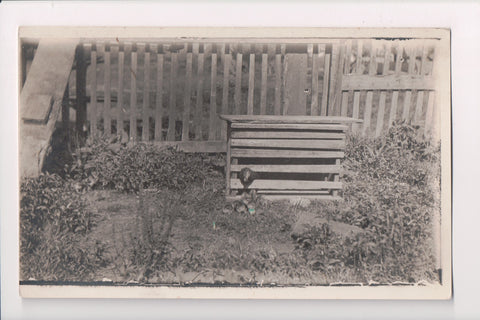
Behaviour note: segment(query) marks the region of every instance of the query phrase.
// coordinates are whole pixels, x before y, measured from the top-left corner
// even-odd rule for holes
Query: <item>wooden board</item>
[[[191,109],[191,98],[192,76],[192,53],[187,53],[186,60],[185,92],[184,97],[184,103],[182,131],[182,141],[186,141],[189,140],[190,115]]]
[[[202,122],[203,118],[202,116],[203,94],[204,68],[204,53],[199,53],[197,57],[197,77],[196,100],[196,104],[195,121],[194,119],[195,127],[195,140],[201,140],[203,135],[202,130]]]
[[[286,149],[330,149],[340,149],[345,148],[345,140],[314,140],[284,139],[232,139],[231,144],[232,147],[250,147]]]
[[[253,123],[255,124],[249,123],[232,123],[232,128],[257,129],[281,129],[302,130],[306,130],[329,131],[335,131],[344,132],[349,128],[346,126],[339,125],[319,124],[306,124],[306,125],[286,123],[287,124],[278,123],[280,124],[269,123],[271,124]]]
[[[216,89],[217,66],[217,54],[212,52],[211,59],[211,72],[210,95],[210,102],[208,134],[208,140],[215,140],[216,127],[217,113]]]
[[[176,83],[176,78],[178,66],[178,53],[172,53],[171,56],[170,80],[170,89],[169,87],[170,93],[169,102],[168,117],[168,121],[167,140],[171,141],[175,141],[176,109],[176,94],[177,90]]]
[[[296,180],[254,180],[249,187],[249,189],[261,189],[284,190],[306,190],[329,189],[342,189],[342,182],[324,181],[318,181]],[[231,179],[231,189],[243,189],[244,187],[239,179]]]
[[[162,52],[162,48],[160,45],[157,49],[157,67],[156,86],[156,90],[155,121],[155,140],[158,141],[162,140],[162,128],[163,106],[163,81],[164,59],[164,55]]]
[[[236,58],[235,82],[234,102],[235,110],[236,115],[241,113],[241,90],[242,84],[241,80],[242,76],[242,64],[243,56],[241,53],[237,53]]]
[[[64,95],[73,64],[77,45],[77,41],[62,39],[61,41],[49,39],[42,39],[39,43],[38,49],[31,66],[23,88],[20,94],[20,114],[25,114],[27,119],[32,109],[38,107],[35,103],[29,104],[28,97],[36,95],[45,95],[53,98],[53,104],[49,113],[47,122],[42,125],[25,123],[24,121],[20,122],[20,146],[19,155],[20,177],[34,177],[40,174],[56,123],[60,120]]]
[[[324,66],[323,86],[322,91],[322,103],[320,113],[321,116],[326,116],[327,114],[328,109],[329,91],[330,76],[331,58],[331,54],[330,53],[326,54],[325,53]]]
[[[131,57],[130,75],[131,83],[130,106],[130,139],[136,142],[137,132],[137,115],[136,117],[137,111],[137,59],[138,55],[136,51],[136,48],[132,48]]]
[[[73,63],[76,43],[69,41],[64,44],[60,41],[48,40],[40,42],[38,49],[29,71],[27,80],[23,88],[20,96],[21,118],[29,120],[33,122],[46,123],[52,107],[50,101],[52,98],[55,102],[58,94],[61,101]],[[55,56],[55,61],[50,62],[51,58]],[[30,98],[35,96],[44,96],[37,98]]]
[[[301,197],[311,195],[330,195],[330,189],[307,190],[288,190],[264,189],[260,189],[256,191],[258,195],[287,195]]]
[[[107,42],[104,47],[104,79],[105,97],[103,107],[103,123],[104,127],[103,130],[105,137],[109,137],[111,133],[111,56],[110,47]]]
[[[150,104],[150,53],[149,46],[146,46],[144,56],[144,75],[143,98],[143,108],[142,131],[142,141],[148,141],[150,137],[150,118],[149,116]]]
[[[234,122],[233,124],[245,123],[256,124],[323,124],[339,124],[356,122],[359,123],[363,121],[359,119],[355,119],[347,117],[323,116],[282,116],[260,115],[251,116],[249,115],[220,115],[220,118],[227,121]]]
[[[237,130],[231,133],[232,138],[242,138],[247,139],[251,138],[258,139],[344,139],[346,134],[342,133],[328,132],[314,131],[277,131],[279,130],[271,131],[245,131]]]
[[[223,72],[224,80],[223,78],[222,105],[222,114],[228,114],[229,112],[228,100],[229,98],[229,73],[232,55],[230,54],[225,54],[224,61],[224,67]],[[227,125],[225,121],[222,121],[222,125],[221,130],[222,131],[221,136],[224,141],[227,137]]]
[[[51,112],[54,101],[53,96],[48,94],[34,94],[36,95],[31,95],[24,101],[26,106],[36,106],[28,110],[28,115],[25,111],[22,115],[22,120],[29,123],[34,124],[38,124],[43,125],[47,123]],[[21,110],[27,110],[26,108]]]
[[[253,108],[254,92],[255,86],[254,82],[255,78],[255,54],[251,52],[249,60],[249,76],[248,87],[247,108],[247,114],[252,116],[253,112]]]
[[[274,114],[276,115],[280,115],[281,113],[281,107],[282,103],[281,99],[282,87],[282,65],[281,61],[282,57],[281,54],[276,54],[275,57],[275,89],[274,96],[275,94],[274,109]]]
[[[307,103],[305,90],[307,87],[307,54],[286,54],[285,59],[285,87],[284,89],[286,110],[284,110],[284,114],[291,115],[306,115],[306,103]]]
[[[267,84],[268,58],[268,54],[264,53],[262,54],[261,75],[261,84],[260,105],[260,113],[261,115],[265,115],[266,113],[267,97]]]
[[[375,137],[379,137],[383,130],[385,114],[386,97],[387,93],[386,91],[382,90],[380,93],[379,103],[379,107],[377,113],[377,121],[375,131]],[[384,57],[382,74],[385,76],[388,73],[390,60],[391,46],[388,41],[384,49]]]
[[[117,109],[116,107],[117,115],[116,119],[117,123],[117,136],[123,137],[125,136],[124,123],[123,125],[124,115],[124,65],[125,55],[123,45],[120,45],[118,53],[118,75],[117,98],[118,96],[117,103]]]
[[[370,129],[372,112],[373,94],[372,88],[367,92],[366,99],[364,114],[363,131],[363,135],[367,134],[368,130]],[[373,41],[371,41],[371,48],[369,66],[369,75],[376,78],[375,74],[377,69],[376,52],[376,48]]]
[[[342,90],[409,90],[413,89],[424,90],[434,90],[435,86],[434,80],[432,76],[424,76],[407,74],[397,75],[370,75],[372,76],[350,74],[352,75],[344,75],[342,83]]]
[[[321,151],[299,150],[294,150],[256,149],[244,149],[232,148],[231,152],[231,156],[237,158],[344,158],[344,151]]]
[[[262,194],[262,198],[268,200],[272,201],[289,200],[295,200],[300,198],[314,200],[339,201],[343,199],[339,197],[335,197],[331,195],[318,194],[314,195],[310,194],[304,195],[300,195],[300,197],[297,193],[293,192],[289,194]],[[233,201],[242,199],[242,195],[235,196],[226,196],[226,201]]]
[[[287,173],[340,173],[341,166],[337,165],[253,165],[249,164],[247,165],[231,165],[230,168],[231,172],[238,172],[247,167],[255,172],[264,172]]]

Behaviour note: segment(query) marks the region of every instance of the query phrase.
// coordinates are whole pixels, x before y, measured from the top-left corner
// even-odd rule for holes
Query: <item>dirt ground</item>
[[[223,284],[290,285],[325,284],[353,277],[340,274],[338,279],[329,279],[325,272],[313,271],[294,258],[302,254],[294,240],[306,227],[328,223],[333,231],[341,235],[360,233],[362,229],[337,222],[330,222],[319,214],[312,213],[310,204],[280,202],[264,204],[265,209],[253,215],[246,214],[240,217],[238,212],[227,213],[217,210],[211,212],[198,210],[190,214],[181,214],[166,221],[159,219],[152,222],[153,234],[164,237],[169,248],[170,260],[169,268],[146,274],[148,268],[139,266],[133,262],[132,252],[138,237],[145,233],[139,220],[139,210],[159,213],[156,217],[162,217],[162,204],[158,203],[158,199],[147,198],[143,199],[137,195],[120,193],[108,190],[88,191],[86,197],[89,209],[97,214],[94,228],[87,238],[91,243],[100,242],[105,248],[104,254],[110,262],[107,266],[97,271],[95,281],[104,281],[117,283],[188,284],[196,283],[209,284]],[[285,260],[292,264],[284,264]]]

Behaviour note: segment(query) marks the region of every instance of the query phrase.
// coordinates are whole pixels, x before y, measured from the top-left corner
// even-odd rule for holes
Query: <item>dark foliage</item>
[[[85,279],[100,265],[105,264],[102,246],[97,242],[90,246],[86,246],[85,237],[93,226],[93,214],[87,210],[82,195],[78,193],[72,181],[67,181],[55,174],[44,174],[35,179],[26,179],[21,184],[20,223],[20,259],[22,268],[21,273],[24,278],[34,278],[44,280],[60,280]]]
[[[405,124],[400,124],[392,127],[385,137],[375,140],[351,135],[348,142],[343,176],[344,186],[344,201],[332,206],[326,206],[327,213],[331,218],[363,228],[366,232],[339,242],[335,249],[325,256],[324,261],[333,259],[356,268],[364,274],[365,280],[386,281],[416,281],[433,278],[434,268],[432,222],[434,215],[439,213],[439,188],[440,178],[439,147],[433,146],[418,137],[418,128]],[[322,243],[326,231],[312,230],[315,244]]]
[[[194,183],[203,183],[210,171],[214,169],[206,155],[191,154],[177,151],[173,148],[160,148],[150,144],[140,143],[134,145],[120,144],[113,144],[106,140],[97,140],[86,147],[73,154],[75,161],[66,168],[67,175],[80,182],[84,188],[92,188],[111,189],[128,192],[138,192],[142,189],[147,188],[182,190]]]

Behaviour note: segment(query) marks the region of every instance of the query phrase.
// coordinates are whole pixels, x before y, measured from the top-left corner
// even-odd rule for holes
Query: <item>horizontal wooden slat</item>
[[[353,74],[351,75],[344,75],[342,82],[342,90],[346,91],[351,90],[413,90],[411,89],[420,90],[434,90],[435,84],[431,76],[407,75],[386,75],[382,76],[378,75],[370,76],[372,75],[359,75]]]
[[[341,149],[345,148],[345,140],[314,140],[282,139],[231,139],[231,147],[252,147],[275,148],[288,148],[311,149]]]
[[[342,198],[341,197],[324,194],[313,194],[315,195],[307,194],[297,194],[296,192],[292,192],[288,194],[263,194],[261,195],[262,199],[271,200],[271,201],[280,200],[289,200],[303,198],[301,199],[320,200],[342,200]],[[228,196],[226,197],[226,201],[230,201],[241,200],[243,196],[239,195],[237,196]]]
[[[348,127],[343,125],[321,124],[270,124],[264,123],[266,124],[260,123],[257,124],[253,123],[232,123],[231,126],[234,129],[277,129],[306,130],[329,131],[346,131]]]
[[[286,138],[291,139],[345,139],[345,133],[326,132],[310,131],[233,131],[231,135],[232,138],[246,138],[263,139],[267,138],[272,139],[282,139]]]
[[[363,120],[346,117],[328,116],[285,116],[263,115],[220,115],[219,117],[224,120],[231,122],[239,122],[258,123],[263,124],[265,123],[272,124],[324,124],[345,123],[360,122]]]
[[[262,195],[262,198],[268,200],[288,200],[302,198],[302,199],[319,200],[342,200],[342,198],[338,196],[326,195],[304,195],[288,194],[290,195],[284,194],[270,194],[266,195]]]
[[[295,195],[299,196],[308,195],[328,195],[330,194],[330,190],[326,189],[322,190],[285,190],[265,189],[259,189],[258,191],[257,189],[257,194],[262,195]]]
[[[339,173],[342,166],[334,165],[231,165],[231,172],[239,172],[243,168],[247,167],[256,172],[266,172],[289,173]]]
[[[255,149],[246,149],[232,148],[231,153],[231,157],[242,158],[303,158],[344,158],[344,152],[338,151],[317,151],[295,150],[289,150]]]
[[[284,190],[307,190],[330,189],[342,189],[342,182],[324,181],[316,181],[294,180],[255,180],[249,185],[249,189],[261,189]],[[244,187],[239,179],[231,179],[231,189],[243,189]]]

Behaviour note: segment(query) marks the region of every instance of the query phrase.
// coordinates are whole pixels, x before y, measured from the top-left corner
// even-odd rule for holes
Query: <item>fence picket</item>
[[[137,101],[137,51],[136,44],[133,44],[131,54],[131,70],[130,75],[131,79],[130,102],[130,139],[136,142],[137,134],[137,105],[136,107]]]
[[[327,116],[332,116],[336,115],[335,104],[336,106],[336,83],[338,79],[338,75],[340,55],[340,48],[338,44],[333,44],[332,49],[331,59],[330,72],[331,75],[329,83],[328,101],[326,113]],[[343,67],[341,70],[343,71]]]
[[[318,53],[312,57],[312,96],[310,112],[312,116],[317,116],[319,113],[318,106],[319,108],[319,99],[318,101],[319,95],[319,78],[318,80],[319,75],[320,57],[320,51],[321,49],[319,44],[318,46]]]
[[[242,76],[242,71],[243,57],[242,53],[237,53],[236,57],[236,61],[235,82],[235,90],[234,97],[235,113],[237,114],[241,114],[241,90],[242,84],[241,80]]]
[[[117,126],[116,124],[117,130],[117,134],[122,140],[125,135],[124,127],[123,122],[123,116],[124,108],[123,104],[124,92],[124,60],[125,56],[123,44],[120,44],[118,51],[118,76],[117,99],[117,120],[116,118]]]
[[[423,91],[418,91],[415,111],[414,118],[414,122],[418,122],[420,119],[423,111],[424,91],[422,90]],[[423,45],[422,53],[420,63],[420,67],[418,71],[420,75],[425,75],[426,71],[426,64],[428,49],[427,45]]]
[[[204,67],[204,52],[198,54],[197,61],[197,83],[196,98],[196,102],[195,127],[195,140],[201,140],[203,134],[202,125],[202,121],[203,91]]]
[[[412,90],[406,90],[404,100],[404,107],[402,117],[402,119],[408,121],[409,117],[411,103],[412,97]],[[414,52],[416,52],[410,47],[406,49],[407,53],[408,65],[408,74],[412,74],[414,73],[415,61],[415,56]]]
[[[266,114],[267,94],[267,82],[268,60],[268,56],[267,52],[262,54],[261,76],[261,83],[260,112],[261,116]]]
[[[232,56],[229,51],[229,48],[226,46],[224,51],[229,53],[225,53],[225,55],[223,59],[223,68],[224,66],[223,73],[224,77],[223,81],[222,104],[222,114],[228,114],[229,112],[228,104],[229,92],[229,70]],[[227,126],[226,121],[222,121],[222,134],[221,136],[222,140],[225,140],[227,136]]]
[[[157,51],[157,67],[156,90],[156,95],[155,118],[155,141],[161,141],[163,137],[162,136],[162,129],[163,107],[163,75],[164,61],[163,46],[158,44]]]
[[[286,74],[287,70],[286,65],[286,45],[281,43],[280,48],[280,53],[282,58],[281,69],[281,88],[280,92],[281,98],[281,102],[282,114],[284,115],[287,113],[288,109],[288,105],[286,105],[287,101],[285,100],[287,100],[285,96],[286,80]]]
[[[307,46],[307,62],[306,87],[305,95],[306,93],[306,106],[305,110],[307,115],[309,114],[312,115],[312,109],[311,111],[312,101],[312,95],[313,89],[312,85],[313,77],[313,60],[314,44],[310,42]]]
[[[399,92],[398,90],[394,90],[392,94],[392,98],[391,105],[390,114],[388,122],[388,128],[390,128],[396,119],[398,104],[398,100]],[[403,46],[400,45],[398,40],[396,40],[395,45],[396,53],[395,67],[394,74],[396,75],[400,75],[401,71],[401,66],[403,54]]]
[[[282,70],[282,65],[281,58],[282,60],[281,54],[277,52],[275,55],[275,89],[274,114],[276,115],[280,115],[281,113],[281,98]]]
[[[212,52],[211,59],[211,73],[210,108],[209,128],[208,139],[211,140],[215,140],[215,136],[217,119],[217,112],[216,91],[216,87],[217,65],[217,54]]]
[[[184,106],[183,116],[182,129],[182,141],[186,141],[189,140],[190,117],[191,101],[191,97],[192,75],[192,54],[190,51],[186,56],[186,74],[185,81],[186,81],[185,85]]]
[[[171,55],[170,83],[170,87],[169,89],[170,93],[169,104],[168,118],[167,141],[175,141],[176,113],[176,92],[177,90],[175,81],[177,77],[177,69],[178,53],[172,52]]]
[[[76,115],[76,129],[78,133],[82,133],[82,137],[86,134],[87,126],[86,128],[87,120],[87,116],[90,110],[87,110],[87,94],[86,90],[87,86],[87,70],[86,57],[90,54],[91,46],[81,43],[77,48],[75,57],[76,61],[75,65],[76,67],[75,83],[77,104]]]
[[[435,93],[434,91],[430,91],[428,95],[428,101],[426,113],[425,122],[425,135],[427,136],[431,134],[431,130],[434,124],[433,122],[434,120],[433,116],[434,112],[434,103]]]
[[[253,112],[254,92],[255,86],[254,88],[255,67],[255,55],[254,53],[250,53],[249,58],[249,71],[248,92],[247,113],[247,114],[252,116]]]
[[[375,137],[379,137],[383,131],[385,112],[386,96],[387,92],[383,89],[380,93],[379,103],[379,107],[377,115],[377,121],[375,133]],[[387,75],[389,70],[389,63],[391,46],[390,42],[387,42],[384,49],[385,50],[384,55],[384,60],[382,73],[383,75]]]
[[[97,136],[97,53],[96,44],[92,42],[91,55],[91,65],[92,81],[91,85],[89,113],[90,123],[90,131],[92,136],[95,137]]]
[[[351,40],[347,40],[346,44],[345,55],[343,59],[344,62],[342,67],[344,75],[345,74],[349,74],[350,72],[350,61],[352,46],[352,42]],[[346,91],[342,93],[341,113],[339,114],[344,117],[346,117],[347,116],[348,108],[349,93],[350,92]]]
[[[329,92],[330,74],[331,54],[329,53],[325,53],[324,66],[324,76],[323,80],[322,99],[321,116],[326,116],[327,114],[328,105],[329,101]]]
[[[363,74],[363,58],[362,60],[363,54],[363,42],[364,41],[361,40],[357,41],[357,51],[356,55],[355,68],[354,72],[359,75]],[[352,117],[356,119],[359,119],[360,107],[360,91],[354,91],[353,104]],[[353,124],[352,125],[352,131],[354,132],[358,132],[360,125],[356,123],[355,123]]]
[[[150,107],[149,103],[150,95],[150,49],[148,43],[145,47],[144,60],[144,75],[143,98],[143,109],[142,132],[142,141],[149,141],[150,131],[150,113],[149,111]]]
[[[103,113],[104,135],[108,137],[111,133],[111,91],[111,59],[110,46],[108,42],[104,46],[104,96]]]
[[[373,92],[372,90],[367,91],[367,92],[365,108],[364,116],[363,129],[363,134],[365,135],[370,128],[371,116],[372,112]],[[377,68],[376,53],[376,48],[374,45],[373,41],[370,41],[371,45],[370,57],[369,66],[369,75],[372,76],[376,73]]]

